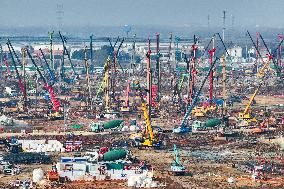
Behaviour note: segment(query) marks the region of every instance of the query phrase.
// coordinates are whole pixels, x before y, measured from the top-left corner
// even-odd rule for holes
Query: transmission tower
[[[225,22],[226,16],[226,12],[224,9],[223,14],[223,18],[222,16],[223,20],[223,31],[222,32],[223,36],[222,37],[224,42],[225,36]]]
[[[208,26],[207,24],[209,30],[210,28],[210,15],[208,15],[207,20],[208,24],[207,22]]]
[[[62,30],[63,24],[63,17],[64,15],[63,4],[58,4],[55,6],[57,6],[56,10],[57,20],[57,26],[59,31]]]

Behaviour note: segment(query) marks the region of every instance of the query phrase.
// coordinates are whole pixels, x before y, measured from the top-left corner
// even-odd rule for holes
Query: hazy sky
[[[210,15],[210,24],[213,26],[222,26],[222,11],[226,9],[227,15],[227,27],[231,26],[233,14],[235,18],[235,26],[253,27],[257,25],[264,27],[275,27],[279,28],[284,26],[284,0],[1,0],[0,8],[1,18],[0,26],[43,26],[47,25],[52,26],[57,26],[57,16],[56,14],[57,4],[63,4],[64,17],[63,18],[63,25],[68,26],[95,25],[122,25],[126,24],[135,25],[148,25],[189,26],[193,25],[198,26],[207,26],[207,16]]]

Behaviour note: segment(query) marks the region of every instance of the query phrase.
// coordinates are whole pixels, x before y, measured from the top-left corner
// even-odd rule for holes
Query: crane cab
[[[255,117],[253,117],[248,113],[244,114],[242,111],[240,114],[239,112],[239,119],[244,120],[249,123],[254,122],[258,122]]]

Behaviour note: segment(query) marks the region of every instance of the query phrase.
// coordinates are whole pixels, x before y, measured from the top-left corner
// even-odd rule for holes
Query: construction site
[[[173,189],[191,188],[195,189],[230,188],[284,188],[284,65],[282,55],[283,37],[280,33],[267,38],[263,32],[246,30],[242,38],[234,41],[228,39],[226,24],[227,12],[222,10],[222,29],[211,33],[207,36],[197,33],[192,36],[178,35],[173,32],[149,33],[147,38],[134,33],[129,25],[123,25],[123,35],[99,37],[93,35],[78,37],[70,36],[64,29],[47,31],[45,36],[25,36],[1,35],[0,43],[0,189],[16,188],[27,189],[87,189],[96,188],[115,189],[150,188]],[[60,5],[57,11],[60,17],[62,11]],[[208,29],[210,19],[208,14]]]

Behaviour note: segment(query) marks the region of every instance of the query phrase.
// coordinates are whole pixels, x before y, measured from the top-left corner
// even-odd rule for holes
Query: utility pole
[[[56,11],[57,19],[58,30],[62,30],[63,22],[62,22],[64,14],[63,4],[58,4],[56,5],[57,7]]]
[[[210,15],[208,15],[207,20],[207,26],[209,30],[210,28]]]

